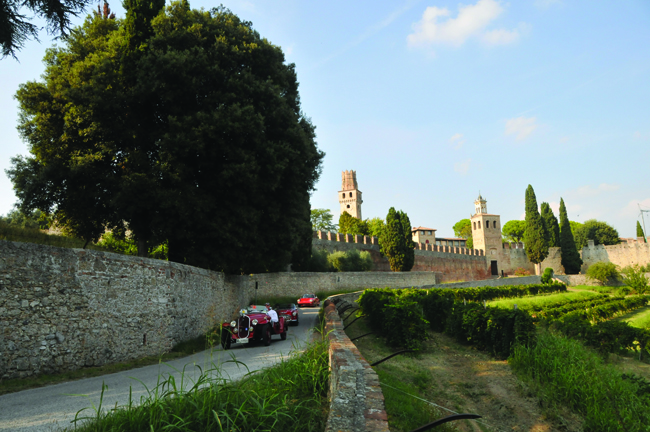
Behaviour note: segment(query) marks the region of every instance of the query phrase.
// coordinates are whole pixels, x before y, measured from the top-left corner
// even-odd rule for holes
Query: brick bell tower
[[[349,171],[342,171],[342,189],[339,193],[339,200],[341,208],[341,213],[346,212],[355,218],[362,219],[361,206],[362,202],[362,192],[358,190],[358,185],[356,175],[356,171],[351,170]]]

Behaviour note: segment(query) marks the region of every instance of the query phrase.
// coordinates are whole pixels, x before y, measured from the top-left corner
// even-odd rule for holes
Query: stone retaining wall
[[[440,281],[440,275],[433,272],[386,273],[382,272],[348,273],[285,273],[233,276],[171,262],[81,249],[72,249],[0,240],[0,379],[16,378],[45,373],[54,373],[129,360],[167,352],[177,343],[199,336],[217,322],[231,318],[236,310],[258,297],[279,296],[299,296],[308,292],[332,292],[350,289],[374,287],[406,287],[430,285]],[[255,281],[259,286],[256,294]]]
[[[385,432],[389,431],[383,396],[377,375],[350,340],[343,330],[343,323],[337,311],[337,305],[340,309],[349,303],[336,297],[334,301],[327,300],[324,304],[326,321],[326,333],[330,341],[329,356],[331,370],[330,381],[330,410],[325,431],[330,432],[346,431],[353,432],[364,432],[369,431]]]

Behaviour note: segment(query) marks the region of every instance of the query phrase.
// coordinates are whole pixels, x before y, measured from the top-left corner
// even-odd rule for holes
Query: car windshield
[[[274,304],[274,309],[291,309],[293,308],[293,304],[276,304],[275,306]]]
[[[315,295],[313,294],[306,294],[301,298],[315,298]]]
[[[251,305],[246,308],[248,313],[266,313],[266,306],[264,305]]]

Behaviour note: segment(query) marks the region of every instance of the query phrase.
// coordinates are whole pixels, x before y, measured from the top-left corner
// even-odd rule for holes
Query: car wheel
[[[287,334],[286,327],[282,333],[280,333],[281,339],[282,340],[286,340],[287,336]]]
[[[271,343],[271,329],[270,325],[267,325],[264,330],[263,336],[263,340],[264,346],[269,346]]]
[[[224,350],[228,350],[230,348],[232,339],[231,336],[229,332],[224,330],[223,332],[222,330],[221,343],[222,347]]]

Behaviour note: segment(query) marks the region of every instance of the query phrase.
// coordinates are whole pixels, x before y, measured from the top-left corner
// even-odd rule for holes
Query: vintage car
[[[299,307],[310,306],[317,306],[321,305],[319,300],[315,294],[305,294],[301,297],[297,301]]]
[[[271,338],[273,334],[279,334],[282,340],[285,340],[287,336],[287,326],[285,322],[285,317],[278,314],[278,323],[272,324],[270,318],[267,314],[266,306],[262,305],[251,305],[246,308],[240,309],[238,317],[230,322],[223,322],[221,330],[221,344],[224,349],[229,349],[232,344],[246,344],[252,341],[262,341],[265,346],[269,346],[271,342]]]
[[[299,315],[298,310],[296,304],[290,303],[283,303],[281,304],[277,304],[272,307],[277,312],[279,316],[285,316],[285,322],[291,324],[299,325]]]

